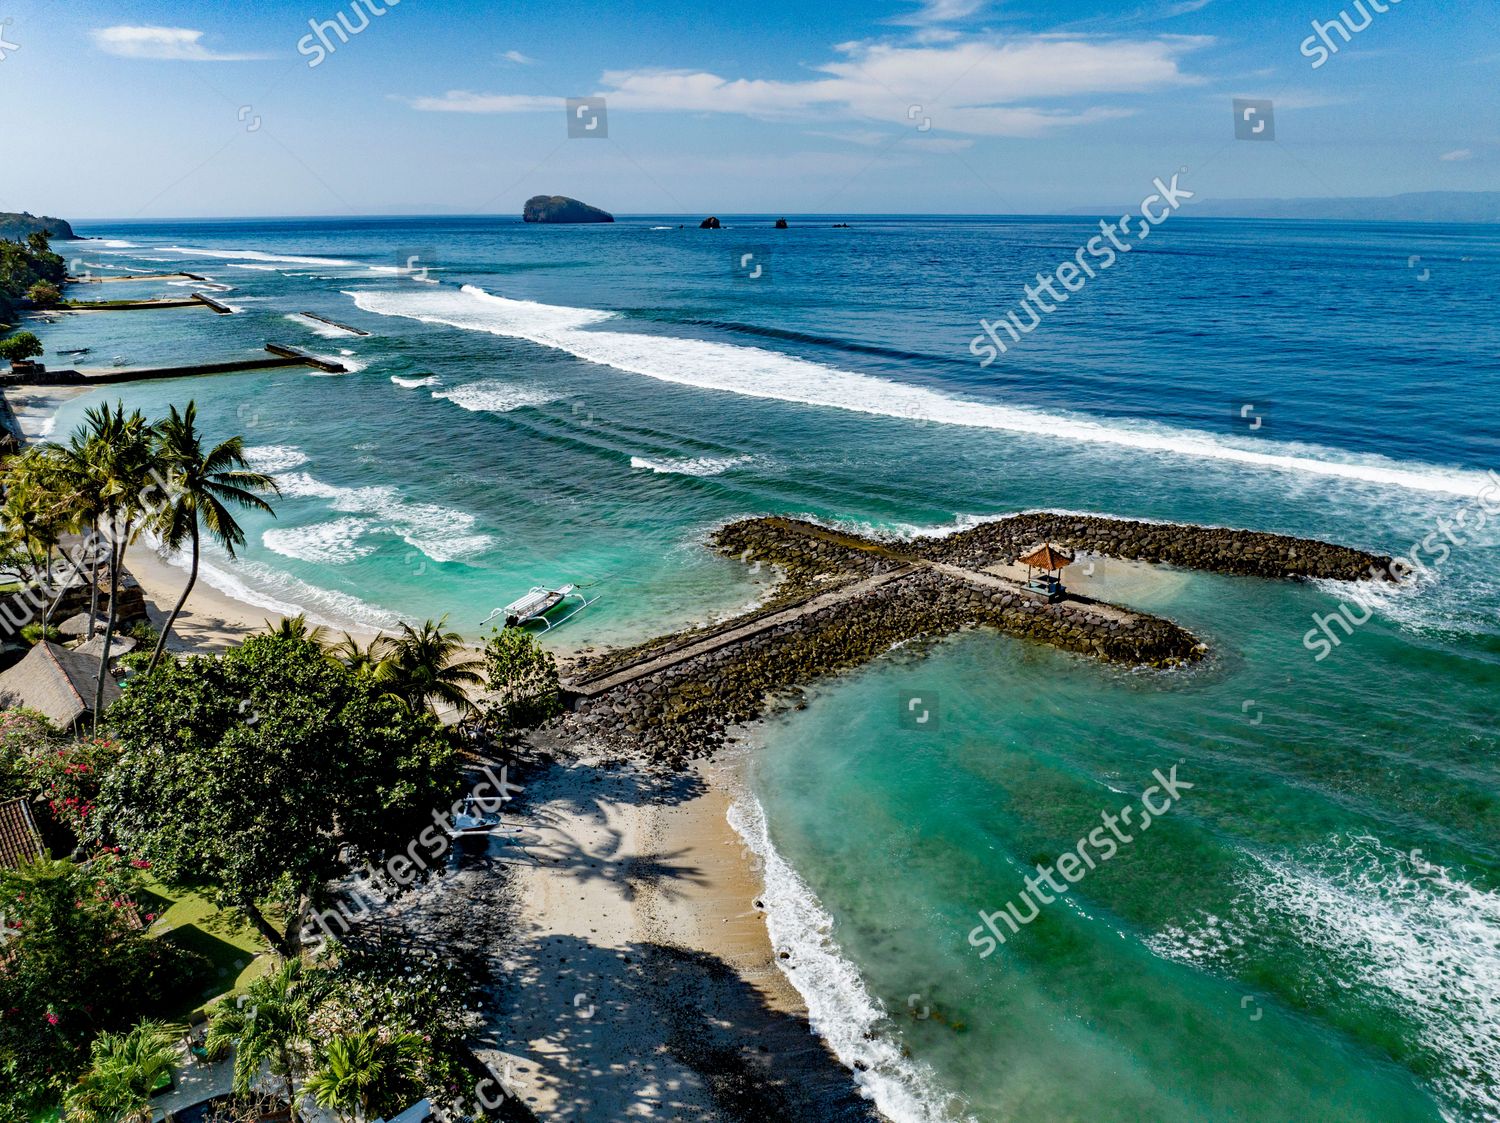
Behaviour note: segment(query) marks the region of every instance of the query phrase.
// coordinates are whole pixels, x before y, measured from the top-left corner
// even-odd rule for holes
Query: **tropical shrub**
[[[535,728],[562,712],[558,671],[554,657],[543,649],[530,632],[517,628],[503,628],[495,631],[484,647],[484,661],[489,690],[484,716],[488,725],[499,732]]]
[[[9,1093],[0,1100],[0,1123],[29,1120],[31,1113],[56,1103],[88,1061],[89,1046],[100,1033],[123,1030],[143,1014],[158,1009],[179,979],[199,966],[168,942],[146,939],[134,910],[139,884],[133,869],[117,855],[106,853],[82,865],[65,860],[41,859],[14,869],[0,869],[0,910],[6,917],[5,966],[0,972],[0,1085]]]

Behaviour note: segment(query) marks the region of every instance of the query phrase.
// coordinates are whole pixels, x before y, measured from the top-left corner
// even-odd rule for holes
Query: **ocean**
[[[61,246],[79,272],[197,272],[238,315],[167,311],[68,317],[39,331],[49,352],[88,346],[78,365],[160,365],[247,357],[274,340],[345,362],[345,376],[293,369],[121,386],[66,403],[53,432],[64,435],[92,402],[119,397],[154,414],[193,397],[209,435],[239,433],[283,488],[275,520],[250,514],[241,558],[210,555],[208,580],[258,603],[350,627],[443,616],[463,633],[534,584],[575,583],[600,600],[549,641],[567,648],[622,643],[744,608],[765,592],[765,576],[702,549],[705,533],[733,517],[783,512],[892,536],[937,533],[1037,507],[1310,535],[1411,559],[1413,580],[1390,592],[1152,571],[1106,561],[1091,577],[1101,595],[1173,618],[1209,642],[1212,658],[1188,672],[1131,673],[982,631],[895,652],[756,729],[736,824],[763,864],[772,937],[792,950],[815,1024],[893,1120],[1486,1120],[1500,1118],[1500,820],[1496,717],[1500,670],[1500,527],[1479,498],[1500,466],[1500,230],[1477,226],[1205,220],[1176,216],[983,368],[970,343],[1099,230],[1084,218],[812,217],[728,217],[721,232],[662,215],[602,226],[540,227],[491,218],[77,223],[90,240]],[[1049,864],[1172,769],[1187,785],[1172,808],[984,957],[969,935]],[[157,294],[163,282],[127,282],[77,293],[86,300]],[[370,332],[357,336],[300,316],[306,311]]]

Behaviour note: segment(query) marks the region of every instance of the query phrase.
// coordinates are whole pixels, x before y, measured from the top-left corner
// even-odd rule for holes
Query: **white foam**
[[[309,317],[300,313],[289,313],[284,318],[309,330],[321,337],[333,339],[345,339],[357,333]]]
[[[277,255],[253,250],[215,250],[173,246],[162,247],[160,252],[165,252],[191,256],[214,258],[227,261],[238,261],[345,268],[354,267],[357,263],[345,260],[320,257]]]
[[[350,488],[326,484],[305,473],[294,472],[277,477],[282,495],[291,498],[311,498],[323,500],[335,511],[369,515],[366,532],[386,531],[396,534],[412,547],[436,562],[456,561],[480,552],[492,544],[491,536],[473,531],[477,520],[474,515],[433,504],[407,502],[394,487],[386,485]]]
[[[1236,441],[1205,432],[1147,422],[1108,420],[965,399],[923,387],[843,370],[764,349],[694,339],[590,329],[617,317],[615,313],[499,298],[473,285],[430,293],[367,291],[350,293],[362,310],[521,339],[562,350],[588,361],[672,383],[754,397],[941,424],[1027,433],[1070,441],[1124,447],[1162,455],[1206,459],[1428,492],[1476,496],[1488,483],[1482,473],[1283,442]]]
[[[476,412],[504,413],[557,400],[557,394],[540,388],[492,381],[484,381],[442,390],[433,390],[432,398],[450,401],[464,409]]]
[[[302,614],[313,624],[341,628],[351,625],[378,630],[398,627],[401,619],[399,615],[369,604],[351,595],[317,587],[283,572],[243,558],[225,559],[215,546],[205,546],[204,556],[200,563],[200,579],[239,603],[266,609],[283,616]],[[167,563],[186,571],[191,562],[185,550],[163,555]]]
[[[345,367],[345,374],[357,373],[364,370],[370,361],[354,357],[354,353],[346,350],[340,350],[339,355],[331,355],[314,352],[310,352],[315,357],[326,362],[339,364]],[[329,372],[320,371],[316,368],[308,368],[307,373],[314,377],[338,377],[339,375]]]
[[[902,1055],[901,1046],[887,1035],[888,1015],[866,987],[855,966],[845,958],[831,934],[835,923],[800,876],[787,864],[771,842],[763,808],[753,796],[745,792],[730,808],[727,820],[762,864],[767,928],[773,947],[789,952],[795,971],[782,971],[807,1003],[810,1024],[852,1073],[855,1084],[894,1123],[947,1123],[968,1117],[954,1114],[946,1105],[951,1098],[941,1088],[931,1069]]]
[[[283,445],[249,447],[244,450],[246,458],[256,471],[269,474],[285,472],[306,464],[309,459],[307,454],[294,446]]]
[[[675,474],[702,477],[718,475],[735,467],[752,462],[754,458],[749,455],[722,457],[671,458],[659,460],[636,456],[631,457],[631,467],[660,474]]]
[[[274,552],[294,559],[321,564],[344,564],[367,556],[376,551],[376,546],[362,540],[370,526],[362,519],[350,517],[304,527],[267,529],[262,536],[262,544]]]
[[[409,379],[392,375],[391,382],[406,388],[418,388],[438,384],[439,378],[435,375],[430,375],[425,377]]]
[[[231,262],[226,265],[227,268],[231,268],[245,270],[267,272],[276,272],[275,266],[249,263],[235,263]]]
[[[123,240],[113,239],[103,240],[103,246],[112,249],[126,249],[137,248],[138,244]]]
[[[1204,917],[1188,928],[1167,930],[1148,942],[1160,955],[1208,966],[1242,946],[1262,944],[1267,924],[1294,932],[1320,962],[1329,986],[1366,995],[1369,1002],[1388,1009],[1392,1028],[1410,1023],[1423,1052],[1432,1057],[1432,1080],[1464,1108],[1464,1118],[1500,1118],[1500,1090],[1491,1075],[1500,1072],[1500,893],[1483,889],[1422,859],[1419,853],[1403,854],[1369,836],[1333,840],[1293,858],[1251,855],[1255,865],[1240,879],[1243,890],[1226,917]]]

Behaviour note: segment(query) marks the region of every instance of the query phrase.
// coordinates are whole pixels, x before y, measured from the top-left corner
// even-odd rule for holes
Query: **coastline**
[[[524,856],[514,862],[515,925],[501,970],[508,986],[497,1023],[492,1065],[522,1102],[544,1118],[562,1120],[656,1118],[701,1121],[750,1118],[881,1119],[857,1093],[854,1078],[810,1027],[806,1003],[780,967],[761,907],[762,888],[749,850],[728,819],[743,779],[743,761],[724,760],[663,777],[608,760],[576,757],[528,779],[522,820]]]
[[[222,653],[249,634],[280,623],[285,614],[237,599],[215,587],[200,570],[200,575],[174,626],[167,645],[170,651],[194,655]],[[150,544],[140,542],[127,548],[125,569],[141,586],[152,626],[160,629],[180,596],[187,577],[187,570],[163,559]]]

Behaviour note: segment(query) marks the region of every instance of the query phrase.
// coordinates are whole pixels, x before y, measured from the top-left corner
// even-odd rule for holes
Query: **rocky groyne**
[[[641,676],[593,693],[588,688],[592,679],[574,680],[574,718],[580,731],[644,748],[651,757],[675,764],[712,750],[724,738],[726,727],[761,716],[776,699],[794,700],[797,687],[861,665],[912,639],[941,637],[969,627],[988,626],[1009,634],[1117,663],[1168,668],[1200,659],[1205,649],[1192,635],[1169,621],[1076,599],[1054,603],[998,581],[993,585],[973,583],[925,566],[897,571],[880,586],[803,610],[793,603],[753,634],[714,646],[710,635],[675,663],[647,648]],[[602,679],[605,684],[629,672],[628,664]]]
[[[949,536],[916,540],[907,547],[916,555],[975,568],[1010,562],[1044,540],[1062,548],[1103,556],[1173,565],[1181,568],[1264,578],[1325,578],[1355,581],[1388,572],[1390,557],[1315,540],[1246,530],[1124,520],[1103,517],[1034,512],[992,521]]]
[[[794,700],[804,685],[873,660],[897,645],[980,626],[1114,664],[1164,669],[1192,663],[1206,655],[1206,646],[1173,622],[1075,595],[1054,601],[991,567],[1004,566],[1043,542],[1103,556],[1154,562],[1214,572],[1272,578],[1366,579],[1385,573],[1391,559],[1348,547],[1263,532],[1032,512],[990,522],[947,537],[880,540],[790,518],[750,519],[726,525],[709,542],[721,554],[775,569],[779,583],[758,609],[717,625],[686,631],[574,662],[565,689],[576,730],[674,765],[713,750],[730,726],[759,717],[779,701]]]

